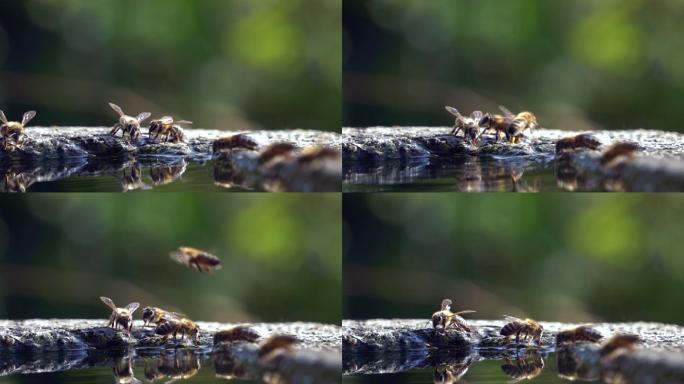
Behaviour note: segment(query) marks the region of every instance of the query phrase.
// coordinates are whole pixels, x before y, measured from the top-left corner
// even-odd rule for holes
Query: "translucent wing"
[[[471,313],[475,313],[477,311],[473,310],[462,310],[464,311],[460,311],[453,314],[456,315],[458,315]]]
[[[36,111],[29,111],[25,113],[22,118],[22,125],[25,125],[36,116]]]
[[[159,119],[163,124],[172,124],[174,121],[173,117],[169,116],[163,116],[163,117]]]
[[[8,121],[4,113],[4,111],[0,110],[0,119],[4,124],[8,123]]]
[[[515,117],[515,114],[514,114],[509,110],[505,107],[501,105],[500,104],[499,109],[508,117]]]
[[[483,116],[483,115],[482,111],[478,111],[473,111],[470,116],[473,119],[477,120],[478,124],[479,122],[479,121]]]
[[[131,314],[140,306],[140,303],[136,302],[132,302],[127,305],[126,308]]]
[[[116,306],[115,305],[111,299],[107,297],[100,297],[101,301],[106,305],[111,308],[111,309],[116,310]]]
[[[119,106],[115,104],[110,102],[109,105],[113,110],[119,114],[119,116],[123,116],[124,114],[122,110]]]
[[[194,124],[192,123],[194,122],[185,120],[181,120],[176,122],[177,125],[189,125]]]
[[[141,113],[135,118],[139,121],[137,122],[141,122],[143,121],[151,116],[151,113],[149,112],[144,112],[142,113]]]
[[[457,117],[461,117],[461,115],[457,109],[453,107],[447,106],[445,106],[445,108],[448,112]]]
[[[506,319],[508,321],[518,321],[522,322],[523,320],[516,317],[505,315],[504,314],[504,319]]]

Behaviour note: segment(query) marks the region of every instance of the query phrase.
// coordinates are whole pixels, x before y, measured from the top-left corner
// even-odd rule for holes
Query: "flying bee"
[[[240,341],[244,341],[252,343],[261,337],[259,333],[247,326],[235,326],[235,327],[217,332],[215,333],[214,338],[214,345],[225,343],[230,343]]]
[[[432,315],[432,323],[433,327],[436,332],[443,332],[450,327],[454,327],[462,331],[468,332],[472,332],[472,329],[463,318],[459,314],[473,313],[476,311],[468,310],[460,311],[455,313],[451,312],[451,307],[452,301],[449,299],[444,299],[441,304],[441,309]]]
[[[258,161],[259,165],[264,164],[278,157],[287,157],[292,155],[297,148],[294,144],[286,142],[279,142],[271,144],[267,147],[260,153]]]
[[[25,127],[36,115],[36,111],[28,111],[23,116],[21,122],[8,121],[3,111],[0,110],[0,121],[2,124],[0,127],[0,140],[2,143],[2,147],[5,152],[12,151],[22,145],[25,136],[24,133]]]
[[[182,120],[178,121],[174,121],[173,117],[169,116],[163,116],[162,118],[151,121],[148,131],[148,136],[152,139],[159,139],[162,141],[170,141],[174,136],[174,131],[178,131],[182,132],[181,125],[189,125],[194,123],[192,121]]]
[[[201,272],[206,272],[210,273],[219,269],[222,267],[222,262],[218,257],[205,251],[190,247],[179,247],[177,250],[170,253],[171,259],[188,267],[192,267]]]
[[[505,132],[507,141],[510,143],[517,143],[524,132],[525,131],[534,129],[538,127],[536,116],[532,112],[524,111],[517,114],[514,114],[504,106],[499,106],[500,110],[504,113],[505,117],[513,120],[507,128]]]
[[[463,130],[464,134],[464,138],[472,144],[476,142],[478,137],[479,123],[483,116],[482,111],[473,111],[469,117],[462,116],[456,108],[448,106],[444,106],[446,110],[455,117],[454,127],[452,129],[451,134],[456,136],[459,131]]]
[[[279,352],[288,351],[293,350],[295,345],[299,344],[299,340],[294,336],[290,335],[273,335],[263,342],[258,351],[258,355],[259,359],[263,361],[271,358]]]
[[[132,143],[136,142],[140,134],[140,124],[152,114],[148,112],[140,113],[137,117],[127,116],[118,105],[110,102],[109,105],[119,116],[119,122],[113,126],[110,132],[111,135],[115,135],[120,129],[122,132],[122,136],[125,140],[127,134],[129,143]]]
[[[603,153],[600,160],[601,165],[605,167],[609,167],[617,164],[622,161],[627,160],[634,158],[635,152],[641,148],[637,144],[629,142],[620,142],[612,145],[607,149]]]
[[[560,139],[556,142],[556,147],[555,149],[557,154],[565,152],[572,151],[579,148],[586,148],[594,150],[601,146],[601,142],[597,139],[591,134],[587,133],[584,133],[573,136]]]
[[[257,149],[259,145],[256,140],[251,137],[244,134],[237,134],[226,137],[223,137],[215,140],[212,145],[214,153],[228,151],[235,149],[242,149],[253,150]]]
[[[595,342],[599,341],[603,337],[601,333],[595,329],[587,325],[582,325],[577,327],[569,329],[564,330],[557,333],[556,338],[556,345],[558,346],[567,343],[574,343],[584,341]]]
[[[199,326],[194,322],[188,318],[184,317],[169,316],[165,316],[163,321],[156,327],[155,332],[156,334],[162,336],[166,341],[171,334],[174,340],[175,341],[178,334],[180,334],[182,341],[185,336],[195,344],[199,344]]]
[[[107,297],[100,297],[101,301],[106,305],[112,309],[112,314],[110,315],[109,322],[108,326],[117,329],[119,326],[126,331],[130,335],[132,328],[133,324],[133,320],[132,316],[135,311],[139,306],[140,304],[136,302],[129,303],[125,308],[120,308],[116,307],[112,300]]]
[[[503,326],[500,331],[501,335],[506,337],[507,339],[514,335],[516,344],[520,342],[521,335],[524,341],[530,336],[537,345],[541,345],[541,338],[543,331],[543,327],[538,323],[531,319],[526,319],[524,320],[510,316],[504,316],[508,323]]]
[[[635,346],[640,340],[639,335],[629,334],[619,334],[613,336],[604,343],[602,345],[599,351],[600,356],[604,358],[614,353],[619,350],[625,350],[630,351],[634,350]]]

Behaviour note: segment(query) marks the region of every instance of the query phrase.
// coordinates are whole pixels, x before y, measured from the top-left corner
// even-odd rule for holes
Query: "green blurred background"
[[[345,318],[429,318],[443,298],[452,298],[455,310],[475,309],[477,318],[499,318],[503,315],[526,316],[548,321],[657,321],[684,324],[684,311],[680,305],[684,276],[681,238],[684,228],[681,215],[684,210],[684,196],[678,194],[664,195],[642,194],[610,196],[604,194],[516,196],[512,195],[419,194],[354,195],[346,194],[343,203],[343,281],[344,291],[343,314]]]
[[[116,195],[72,194],[33,196],[5,196],[0,201],[0,318],[105,318],[110,313],[97,297],[103,295],[111,297],[118,306],[133,301],[180,311],[197,320],[214,321],[315,321],[339,324],[341,313],[341,197],[335,194],[235,195],[230,197],[212,193],[186,194]],[[205,249],[223,258],[223,268],[213,275],[203,274],[175,263],[169,257],[169,252],[183,245]]]
[[[116,102],[130,115],[149,110],[156,116],[167,114],[195,121],[195,127],[237,130],[302,128],[339,131],[341,96],[341,0],[255,0],[3,0],[0,5],[0,105],[10,119],[17,119],[29,108],[39,111],[33,125],[114,125],[115,115],[106,104],[110,100]]]
[[[344,124],[348,126],[391,125],[449,125],[453,122],[442,106],[451,104],[468,113],[476,108],[498,113],[497,105],[502,104],[513,110],[529,109],[536,113],[542,125],[550,128],[574,130],[643,128],[684,131],[680,113],[684,92],[684,44],[681,38],[681,27],[684,22],[684,2],[677,0],[477,0],[345,0],[343,6],[344,52]]]

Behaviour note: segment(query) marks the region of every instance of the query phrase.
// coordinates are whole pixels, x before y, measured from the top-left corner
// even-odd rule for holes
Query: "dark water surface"
[[[386,374],[354,375],[344,376],[342,382],[347,383],[445,383],[459,382],[475,384],[520,382],[547,383],[568,383],[575,380],[600,382],[596,377],[579,377],[571,372],[565,372],[565,376],[559,373],[556,353],[551,353],[544,355],[539,355],[518,360],[514,359],[484,360],[470,364],[441,364],[434,367],[424,367],[398,373]]]

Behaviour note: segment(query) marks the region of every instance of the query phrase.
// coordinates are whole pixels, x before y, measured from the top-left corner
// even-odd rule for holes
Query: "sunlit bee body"
[[[575,150],[581,148],[586,148],[594,150],[601,146],[601,142],[595,137],[591,134],[587,133],[583,133],[574,136],[562,138],[556,142],[556,153],[561,153]]]
[[[472,329],[463,318],[459,314],[473,313],[476,311],[468,310],[460,311],[455,313],[451,312],[452,301],[449,299],[444,299],[441,304],[441,309],[433,314],[431,318],[433,327],[436,332],[443,332],[449,328],[455,328],[467,332],[472,332]]]
[[[634,158],[635,154],[640,148],[638,144],[629,142],[621,142],[611,145],[602,155],[600,161],[601,165],[605,167],[617,164],[622,161],[629,160]]]
[[[571,329],[567,329],[560,332],[556,335],[556,344],[557,346],[568,343],[575,343],[585,341],[592,342],[596,342],[602,339],[602,334],[595,329],[587,325],[583,325]]]
[[[478,125],[482,130],[477,137],[479,138],[481,135],[489,131],[493,131],[495,135],[495,142],[497,142],[501,139],[502,135],[506,136],[510,129],[510,128],[514,123],[514,118],[496,114],[485,113],[479,121]]]
[[[328,159],[335,160],[341,158],[341,152],[329,147],[319,145],[315,145],[304,148],[297,158],[298,162],[303,163],[311,163],[317,160]]]
[[[212,272],[222,268],[222,261],[216,256],[205,251],[189,247],[180,247],[175,251],[170,253],[170,257],[177,262],[186,266],[194,268],[201,272]]]
[[[165,116],[161,118],[151,121],[148,132],[150,139],[159,139],[164,142],[168,141],[177,142],[179,141],[173,141],[179,136],[178,132],[180,132],[181,139],[183,138],[181,125],[190,125],[194,122],[185,120],[176,121],[170,116]]]
[[[118,105],[110,102],[109,105],[119,116],[119,122],[113,126],[110,132],[111,135],[115,135],[120,129],[122,132],[122,136],[125,140],[128,135],[128,141],[132,143],[136,142],[140,135],[140,129],[141,123],[151,115],[149,112],[140,113],[137,117],[127,116]]]
[[[212,146],[213,148],[213,152],[217,152],[228,151],[235,149],[240,149],[253,150],[257,149],[259,145],[256,140],[249,136],[244,134],[236,134],[234,135],[220,138],[214,141]]]
[[[514,114],[504,106],[498,106],[504,113],[506,118],[513,119],[513,121],[508,126],[505,132],[506,138],[509,143],[515,143],[519,142],[520,138],[525,131],[537,128],[538,126],[536,117],[532,112],[524,111],[517,114]]]
[[[514,380],[510,383],[515,383],[524,380],[531,380],[542,374],[544,367],[544,361],[541,355],[533,355],[533,359],[518,359],[514,361],[507,359],[505,364],[501,366],[502,371]]]
[[[130,334],[132,329],[133,324],[133,320],[132,316],[134,312],[139,306],[140,304],[136,302],[129,303],[125,308],[120,308],[116,307],[112,300],[107,297],[100,297],[101,301],[113,310],[110,316],[108,326],[117,329],[120,327]]]
[[[153,324],[158,325],[170,319],[181,319],[185,315],[174,312],[170,312],[158,307],[148,307],[150,306],[144,308],[142,314],[143,320],[145,325]]]
[[[621,350],[627,351],[631,351],[635,349],[635,345],[640,341],[639,335],[629,334],[620,334],[613,336],[604,343],[601,347],[599,351],[600,355],[605,358]]]
[[[508,338],[515,336],[515,340],[516,344],[520,342],[520,339],[526,340],[529,338],[538,345],[540,345],[543,328],[539,323],[531,319],[526,319],[524,320],[509,316],[505,316],[505,320],[510,321],[500,329],[500,334]]]
[[[258,164],[264,164],[269,162],[277,158],[282,157],[289,157],[294,155],[294,153],[297,148],[294,144],[286,142],[279,142],[268,145],[260,154],[258,160]]]
[[[479,123],[483,116],[482,111],[473,111],[469,117],[462,116],[456,108],[448,106],[444,106],[446,110],[456,118],[451,133],[452,135],[456,135],[462,130],[464,134],[464,138],[472,144],[476,142],[478,137]]]
[[[275,355],[282,352],[287,352],[293,350],[295,345],[299,344],[299,340],[294,336],[290,335],[273,335],[263,342],[258,351],[258,356],[262,361],[267,360],[271,358]]]
[[[244,341],[253,343],[261,337],[260,334],[251,328],[246,326],[235,326],[235,327],[217,332],[215,333],[214,338],[214,346],[223,343],[230,343],[240,341]]]
[[[191,320],[185,317],[169,316],[164,316],[161,323],[156,327],[155,332],[156,334],[162,336],[166,340],[169,336],[173,335],[173,339],[176,340],[177,335],[181,335],[181,340],[186,336],[196,345],[199,341],[199,326]]]
[[[6,152],[12,151],[21,146],[25,137],[24,134],[25,127],[36,115],[36,111],[28,111],[23,116],[21,122],[8,121],[3,111],[0,110],[0,121],[2,124],[0,127],[0,144],[2,144],[2,149]]]

